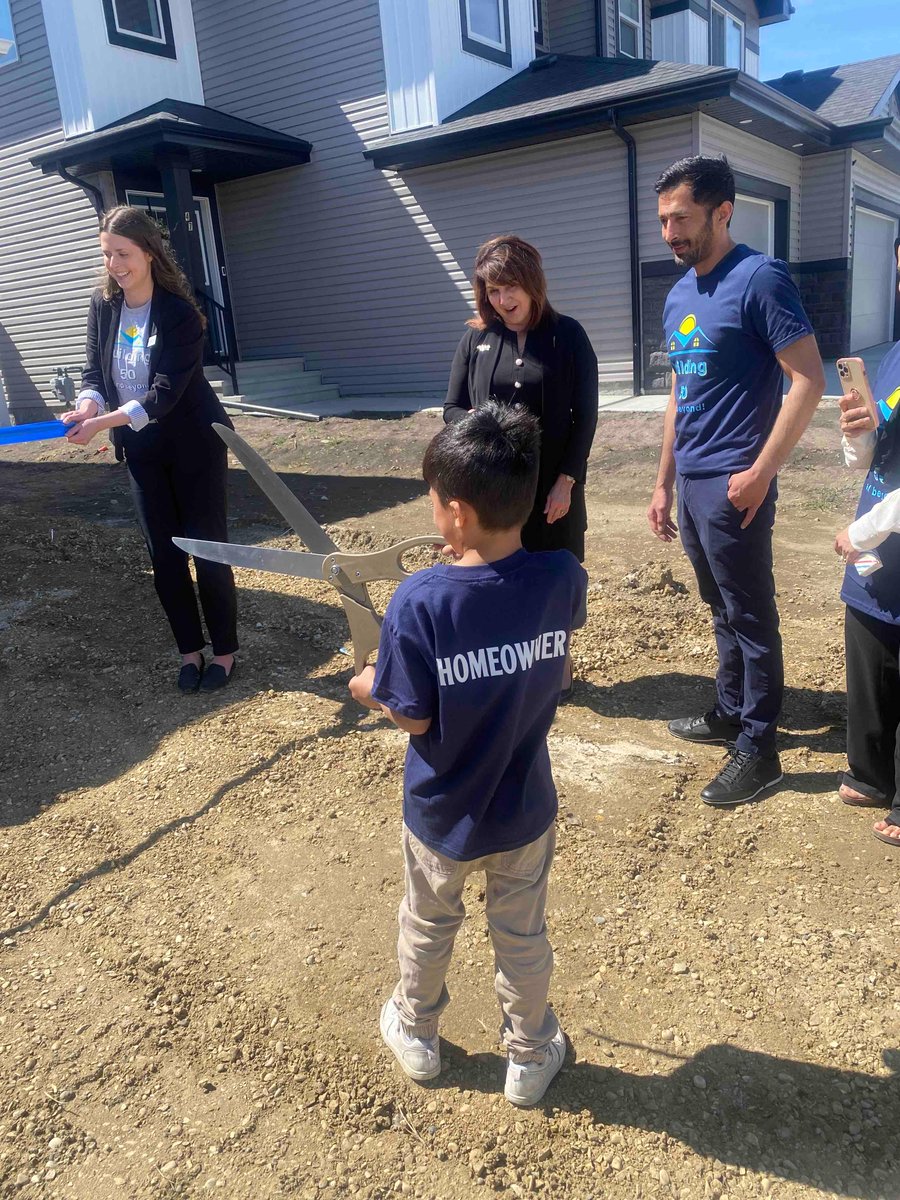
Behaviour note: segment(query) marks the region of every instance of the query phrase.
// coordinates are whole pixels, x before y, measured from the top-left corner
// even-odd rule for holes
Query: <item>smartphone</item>
[[[881,419],[869,383],[864,361],[857,357],[838,358],[836,366],[843,394],[848,395],[854,388],[858,393],[862,402],[877,429]]]

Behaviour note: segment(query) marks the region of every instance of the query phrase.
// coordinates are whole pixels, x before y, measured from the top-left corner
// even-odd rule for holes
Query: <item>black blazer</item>
[[[598,405],[598,362],[584,328],[572,318],[558,314],[528,332],[529,352],[541,365],[543,378],[542,411],[538,413],[542,429],[540,478],[537,497],[540,505],[560,473],[570,475],[580,484],[584,483],[589,455],[597,423]],[[470,329],[464,334],[454,357],[443,413],[445,422],[452,423],[487,400],[493,392],[493,377],[501,352],[502,328],[498,322],[484,330]],[[484,345],[490,346],[486,351],[475,348]]]
[[[115,427],[111,432],[117,457],[152,457],[159,452],[161,441],[171,436],[182,440],[200,435],[200,442],[209,445],[208,428],[214,422],[232,425],[203,372],[204,331],[197,310],[185,299],[156,284],[151,303],[148,340],[150,351],[148,391],[140,401],[151,420],[159,425],[155,436],[150,433],[152,426],[136,432],[127,426]],[[103,396],[109,411],[119,407],[119,399],[112,375],[112,360],[121,311],[122,296],[108,302],[98,289],[92,297],[88,316],[85,364],[81,387],[96,391]]]

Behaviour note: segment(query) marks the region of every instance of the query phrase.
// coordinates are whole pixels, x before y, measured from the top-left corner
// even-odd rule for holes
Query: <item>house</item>
[[[87,301],[97,269],[96,210],[123,201],[141,204],[160,216],[210,318],[209,361],[255,399],[278,405],[330,395],[439,395],[472,301],[468,278],[477,244],[495,233],[516,230],[543,251],[554,303],[584,323],[600,358],[603,386],[665,387],[659,361],[662,301],[677,272],[659,235],[653,182],[671,160],[698,152],[727,152],[739,182],[734,235],[790,262],[827,356],[898,337],[890,251],[900,218],[900,53],[870,62],[759,82],[759,46],[769,24],[791,19],[787,0],[256,0],[0,0],[0,376],[15,421],[47,414],[53,369],[81,363]]]

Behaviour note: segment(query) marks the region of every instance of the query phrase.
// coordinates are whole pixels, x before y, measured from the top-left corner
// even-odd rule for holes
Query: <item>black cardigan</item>
[[[588,459],[596,427],[598,408],[598,361],[585,330],[572,318],[557,314],[529,332],[529,353],[541,364],[543,375],[542,411],[538,414],[542,428],[541,465],[538,500],[541,504],[560,473],[570,475],[580,484],[584,484]],[[445,422],[452,423],[487,400],[493,392],[492,380],[502,346],[502,332],[498,322],[484,330],[469,329],[461,340],[453,360],[443,413]],[[476,346],[489,345],[489,350],[476,350]]]
[[[148,344],[150,351],[148,392],[139,400],[151,420],[157,422],[162,432],[180,439],[206,429],[214,422],[232,425],[203,372],[204,332],[198,312],[187,300],[157,285],[154,289],[150,309]],[[121,295],[108,302],[98,289],[92,296],[87,325],[86,362],[81,386],[103,395],[108,410],[119,408],[119,399],[112,373],[112,362],[122,305]],[[126,425],[111,429],[117,457],[144,457],[158,445],[158,439],[142,436],[145,431],[135,431]]]

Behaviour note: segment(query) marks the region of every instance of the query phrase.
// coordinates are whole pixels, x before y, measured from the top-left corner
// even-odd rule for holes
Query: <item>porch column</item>
[[[189,154],[174,150],[157,151],[156,160],[161,177],[171,244],[176,256],[194,290],[202,287],[204,278],[200,238],[194,208]]]

